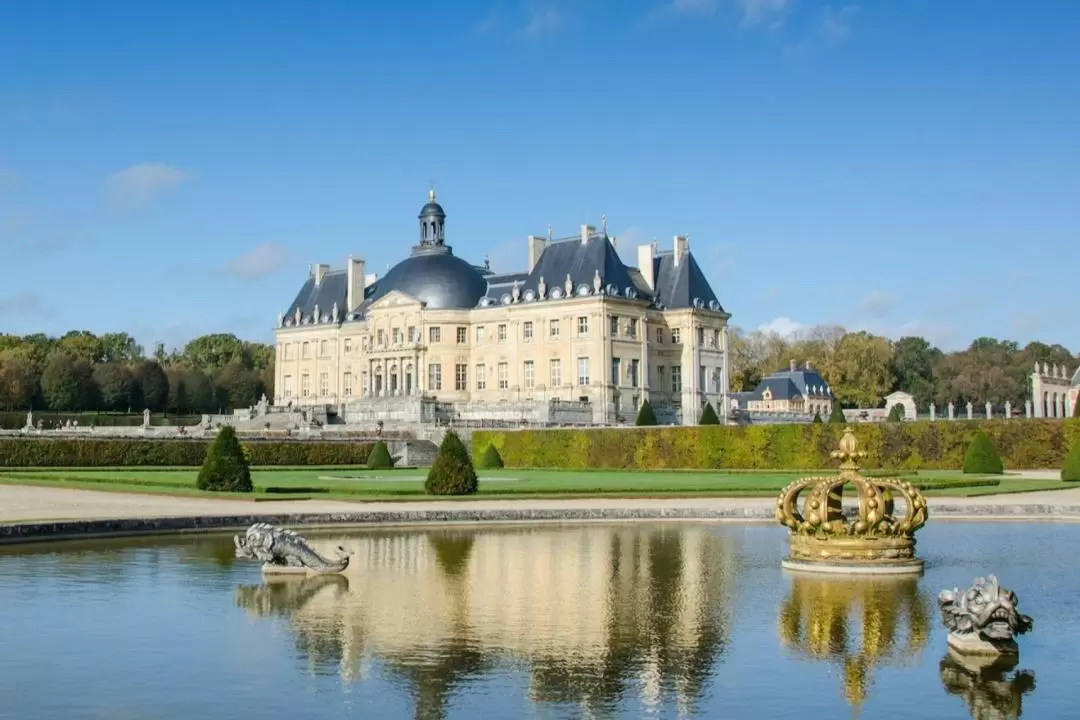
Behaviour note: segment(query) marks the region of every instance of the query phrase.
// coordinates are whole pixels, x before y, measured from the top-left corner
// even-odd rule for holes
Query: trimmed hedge
[[[495,469],[502,468],[504,464],[495,446],[489,445],[479,457],[478,467],[485,469]]]
[[[428,473],[425,483],[425,492],[430,495],[464,495],[477,493],[478,487],[478,479],[468,451],[459,437],[453,430],[448,430],[439,448],[435,460]]]
[[[392,469],[394,466],[394,461],[385,443],[380,440],[375,443],[368,456],[366,464],[369,469]]]
[[[974,434],[965,454],[962,469],[965,474],[1004,474],[1003,462],[992,442],[983,430],[979,430]]]
[[[240,445],[234,427],[226,426],[221,429],[207,451],[205,459],[197,477],[196,486],[199,490],[218,492],[240,492],[249,493],[254,491],[252,480],[244,449]]]
[[[639,428],[569,429],[473,432],[473,448],[495,445],[507,467],[637,469],[760,469],[795,470],[836,467],[829,453],[836,448],[845,425],[825,423],[731,426],[694,426]],[[868,453],[861,465],[868,469],[960,469],[969,443],[977,429],[985,430],[1007,467],[1018,469],[1060,469],[1069,445],[1080,440],[1080,420],[1016,419],[1010,420],[871,423],[853,425],[860,449]]]
[[[1080,438],[1074,438],[1071,448],[1067,454],[1062,467],[1061,475],[1062,481],[1073,482],[1080,482]]]
[[[132,440],[127,439],[53,439],[23,437],[0,439],[0,467],[114,467],[137,466],[183,466],[198,467],[203,464],[210,441],[191,439]],[[297,441],[240,443],[251,466],[310,466],[364,465],[372,446],[365,443]]]

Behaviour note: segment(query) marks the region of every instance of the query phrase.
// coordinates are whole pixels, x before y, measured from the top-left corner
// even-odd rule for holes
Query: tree
[[[978,429],[970,442],[963,461],[963,474],[1003,474],[1004,470],[1001,457],[984,431]]]
[[[913,394],[917,406],[926,406],[933,400],[934,386],[934,366],[943,358],[943,353],[922,337],[907,336],[900,339],[894,343],[891,371],[895,378],[894,390],[900,390]]]
[[[252,492],[254,489],[247,461],[233,426],[222,426],[216,438],[207,450],[205,458],[197,478],[197,486],[200,490],[220,492]]]
[[[209,334],[194,339],[187,344],[182,352],[181,357],[188,366],[205,371],[209,371],[224,367],[231,362],[239,362],[243,364],[245,356],[245,344],[233,334]]]
[[[42,373],[41,384],[44,400],[51,410],[73,412],[85,410],[92,406],[95,396],[91,366],[83,360],[77,360],[66,352],[58,349],[51,354]]]
[[[379,440],[373,446],[366,460],[366,467],[370,469],[392,469],[394,466],[394,461],[388,450],[385,441]]]
[[[702,410],[702,412],[698,422],[699,425],[716,425],[720,424],[719,419],[711,404],[707,402]]]
[[[646,398],[641,405],[635,423],[638,426],[654,426],[658,424],[656,416],[648,400]]]
[[[125,411],[132,407],[135,394],[135,384],[133,376],[126,366],[118,362],[108,362],[97,365],[93,369],[92,376],[97,388],[101,409],[115,411]]]
[[[847,422],[840,402],[834,399],[832,403],[828,421],[830,423],[835,423],[842,424]]]
[[[1073,442],[1066,456],[1061,473],[1061,480],[1071,482],[1080,482],[1080,439],[1073,440]]]
[[[887,419],[888,422],[903,422],[905,415],[904,407],[899,404],[894,404],[891,408],[888,414]]]
[[[143,358],[143,349],[127,332],[118,332],[116,333],[106,333],[101,336],[100,341],[103,362],[131,363]]]
[[[31,408],[39,390],[40,379],[32,358],[29,349],[21,346],[11,346],[0,351],[0,408],[21,410]]]
[[[91,365],[101,362],[103,358],[103,348],[102,341],[94,333],[83,330],[70,331],[59,339],[57,346],[75,359]]]
[[[891,373],[892,351],[889,340],[861,331],[844,335],[837,345],[834,357],[835,370],[826,378],[836,397],[844,403],[858,407],[879,407],[883,397],[888,394],[893,386],[893,377]]]
[[[253,370],[260,372],[271,368],[272,370],[276,351],[274,346],[261,343],[243,342],[243,358],[246,366]]]
[[[462,495],[476,493],[478,488],[477,476],[467,450],[457,434],[452,430],[448,430],[440,446],[435,460],[429,471],[425,484],[425,491],[432,495]]]
[[[169,381],[164,369],[154,360],[145,360],[136,364],[133,371],[137,392],[134,401],[153,412],[163,412],[167,407],[169,395]]]
[[[485,469],[495,469],[504,467],[504,463],[497,449],[494,445],[488,445],[482,454],[479,463],[479,467]]]
[[[187,369],[177,366],[171,366],[165,368],[169,389],[166,411],[174,413],[185,413],[190,411],[186,382]]]
[[[255,403],[258,380],[256,375],[238,360],[231,361],[214,376],[214,383],[217,396],[221,404],[227,408],[240,408],[249,407]]]
[[[217,409],[214,387],[209,377],[201,371],[196,369],[186,369],[183,376],[184,389],[188,411],[196,413],[211,413]]]

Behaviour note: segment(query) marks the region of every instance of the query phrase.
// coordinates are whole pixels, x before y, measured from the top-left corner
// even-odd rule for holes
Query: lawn
[[[687,472],[575,471],[499,469],[480,472],[479,497],[487,499],[617,496],[626,497],[772,497],[795,478],[826,473],[758,472]],[[316,498],[356,501],[387,500],[414,500],[424,497],[424,469],[373,470],[340,468],[256,468],[252,471],[256,492],[249,495],[213,494],[217,497],[238,497],[266,501]],[[20,484],[175,495],[207,495],[195,488],[197,469],[41,469],[0,471],[0,483]],[[1076,487],[1053,480],[1026,480],[1012,477],[966,476],[958,472],[937,471],[914,474],[906,478],[930,496],[974,496]]]

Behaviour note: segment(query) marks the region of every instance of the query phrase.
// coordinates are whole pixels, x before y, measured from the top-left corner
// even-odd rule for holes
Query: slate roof
[[[772,397],[776,400],[784,400],[799,397],[814,397],[831,396],[831,390],[828,385],[816,370],[798,369],[793,371],[788,368],[776,372],[763,379],[753,391],[753,400],[760,400],[766,388],[771,389]]]
[[[694,257],[690,252],[676,265],[674,250],[658,254],[654,259],[654,276],[656,284],[656,299],[665,309],[685,309],[698,306],[704,309],[723,310],[711,286]],[[695,301],[701,302],[699,306]]]
[[[310,320],[317,305],[320,315],[330,321],[333,305],[337,302],[339,310],[339,319],[344,319],[346,309],[347,283],[347,271],[343,270],[327,272],[317,287],[314,276],[309,276],[285,314],[285,318],[291,321],[295,319],[295,314],[298,308],[303,318]],[[366,289],[370,292],[373,288]]]

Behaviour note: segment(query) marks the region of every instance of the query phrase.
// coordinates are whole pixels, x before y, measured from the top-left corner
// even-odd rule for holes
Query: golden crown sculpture
[[[790,557],[784,561],[784,567],[792,569],[849,573],[894,573],[921,572],[923,562],[914,557],[914,533],[925,524],[928,517],[926,500],[918,490],[907,481],[887,478],[866,478],[860,474],[858,461],[867,454],[858,450],[853,429],[846,428],[838,448],[830,454],[841,461],[839,474],[831,477],[810,477],[797,480],[782,490],[777,501],[776,519],[789,529]],[[842,502],[846,488],[851,488],[857,496],[857,512],[845,512]],[[903,500],[904,512],[899,518],[895,512],[897,500]],[[807,497],[800,507],[799,498],[805,492]]]

